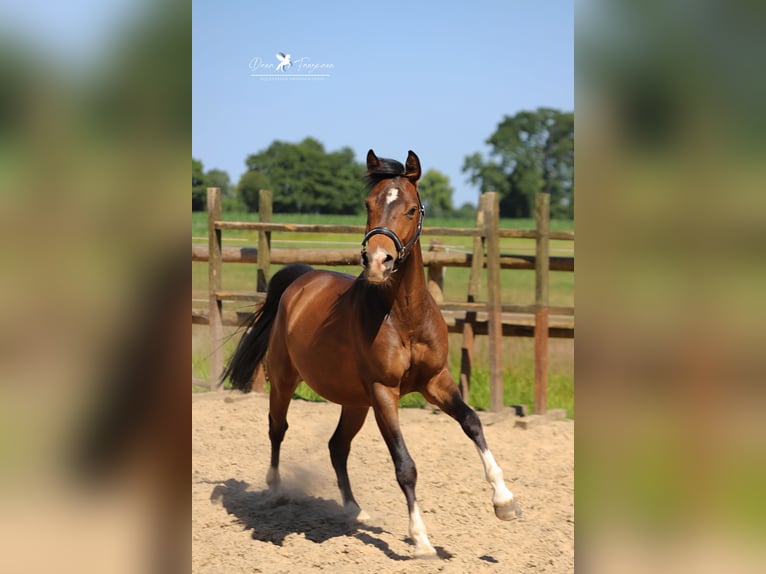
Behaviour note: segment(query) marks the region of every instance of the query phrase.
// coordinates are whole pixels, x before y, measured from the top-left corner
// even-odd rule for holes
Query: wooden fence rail
[[[316,265],[339,266],[360,264],[360,248],[327,249],[303,248],[271,248],[269,262],[282,265],[301,262]],[[461,252],[423,251],[423,261],[426,266],[437,265],[453,267],[472,267],[473,253]],[[222,263],[258,263],[258,249],[251,247],[222,247],[221,251]],[[499,254],[500,269],[535,269],[536,259],[535,255]],[[574,271],[574,258],[567,256],[554,256],[549,258],[549,271]],[[209,247],[204,245],[192,245],[192,261],[203,262],[209,261]]]
[[[494,192],[481,196],[475,228],[423,227],[423,236],[461,236],[474,238],[471,253],[447,252],[437,246],[423,252],[424,265],[428,268],[428,287],[437,300],[448,324],[449,332],[463,334],[459,386],[468,401],[474,340],[475,335],[489,335],[490,411],[503,409],[502,354],[501,337],[535,337],[535,412],[545,412],[547,391],[547,338],[574,338],[574,326],[568,324],[548,325],[549,317],[571,318],[575,313],[573,307],[549,307],[548,302],[548,271],[574,271],[574,257],[549,257],[548,243],[549,239],[574,240],[574,232],[549,232],[545,194],[538,194],[535,230],[499,229],[499,198]],[[352,234],[358,238],[364,234],[365,226],[275,223],[271,221],[272,207],[271,192],[261,190],[258,222],[236,222],[221,220],[220,192],[219,188],[208,188],[208,245],[192,245],[192,261],[207,262],[209,268],[208,309],[192,309],[192,323],[209,326],[211,350],[211,388],[218,388],[223,367],[222,344],[224,326],[241,326],[251,313],[224,311],[223,301],[264,301],[271,263],[281,265],[300,262],[315,265],[338,266],[360,266],[360,249],[301,249],[271,248],[271,233],[276,232],[295,232]],[[500,269],[532,269],[536,270],[535,305],[504,305],[500,299]],[[258,266],[257,292],[224,291],[221,287],[222,263],[252,263]],[[471,267],[466,302],[446,302],[442,294],[443,267]],[[222,247],[221,230],[258,230],[258,247]],[[535,238],[536,255],[500,254],[499,239],[508,238]],[[477,302],[480,274],[485,268],[487,273],[487,302]],[[534,315],[534,324],[519,323],[520,316]]]
[[[214,222],[218,229],[227,230],[244,230],[290,232],[309,232],[347,234],[364,235],[366,230],[364,225],[312,224],[299,224],[264,222],[239,222],[218,220]],[[475,237],[486,235],[486,230],[480,227],[465,228],[447,227],[423,227],[422,234],[427,235]],[[537,230],[503,229],[497,229],[497,236],[501,238],[526,238],[535,239],[539,236]],[[549,232],[549,239],[574,240],[574,232],[567,231]]]
[[[525,337],[530,338],[534,337],[535,325],[514,324],[503,322],[502,327],[502,333],[504,337]],[[253,314],[250,312],[223,311],[222,316],[222,325],[230,327],[242,327]],[[461,316],[454,316],[448,311],[445,316],[449,332],[455,334],[461,334],[466,323],[466,319]],[[573,338],[574,328],[570,326],[549,326],[548,337],[553,338]],[[201,325],[209,325],[209,314],[207,309],[199,308],[192,308],[192,324]],[[488,321],[473,319],[472,324],[476,335],[488,335]],[[266,297],[260,296],[260,303]]]

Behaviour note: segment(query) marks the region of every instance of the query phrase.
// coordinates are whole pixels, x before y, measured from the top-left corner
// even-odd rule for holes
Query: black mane
[[[390,179],[405,175],[405,168],[403,164],[396,160],[384,158],[379,158],[380,165],[364,177],[365,184],[368,191],[383,180]]]

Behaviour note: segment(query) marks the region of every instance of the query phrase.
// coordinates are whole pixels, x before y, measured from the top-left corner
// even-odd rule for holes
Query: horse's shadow
[[[410,556],[398,554],[390,548],[389,544],[373,534],[389,533],[380,527],[369,525],[345,514],[342,506],[334,501],[289,491],[278,493],[268,490],[254,491],[248,490],[249,484],[232,478],[216,485],[211,494],[211,502],[219,503],[247,529],[252,532],[252,539],[282,546],[286,537],[292,534],[303,534],[306,539],[316,543],[321,543],[333,538],[345,536],[353,537],[366,544],[376,547],[393,560],[410,560]],[[445,551],[438,549],[440,556]]]

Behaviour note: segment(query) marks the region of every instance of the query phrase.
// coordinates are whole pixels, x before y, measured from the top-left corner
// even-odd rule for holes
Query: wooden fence
[[[495,192],[481,195],[475,228],[424,227],[422,236],[459,236],[473,238],[472,252],[468,253],[447,253],[437,247],[422,252],[429,287],[447,320],[449,332],[462,334],[461,363],[459,386],[464,396],[468,400],[475,335],[489,335],[490,411],[503,409],[502,352],[502,336],[535,337],[535,378],[534,411],[543,414],[547,407],[547,338],[574,338],[574,326],[569,324],[550,324],[550,316],[574,317],[573,307],[551,307],[548,303],[548,271],[574,271],[574,257],[549,257],[549,239],[574,240],[574,232],[549,232],[549,194],[539,193],[536,202],[536,230],[499,229],[499,198]],[[360,266],[360,249],[283,249],[270,247],[272,232],[291,232],[352,234],[357,239],[363,236],[366,227],[351,225],[281,224],[272,222],[272,197],[270,191],[261,190],[259,200],[259,222],[238,222],[221,220],[220,188],[207,188],[208,219],[208,246],[192,245],[192,261],[208,262],[208,309],[192,309],[192,322],[209,326],[211,355],[210,389],[219,388],[223,364],[223,326],[238,326],[245,322],[251,313],[223,312],[223,301],[252,301],[257,304],[264,300],[271,264],[307,263],[313,265],[342,266]],[[500,269],[535,269],[535,305],[504,304],[501,300]],[[221,279],[222,263],[252,263],[257,265],[257,292],[223,291]],[[445,267],[471,267],[466,301],[445,302],[443,292],[443,271]],[[223,230],[258,230],[258,247],[222,247],[221,234]],[[536,256],[501,254],[500,238],[535,238]],[[478,301],[480,278],[484,268],[487,274],[487,301]],[[534,325],[511,321],[509,314],[534,315]]]

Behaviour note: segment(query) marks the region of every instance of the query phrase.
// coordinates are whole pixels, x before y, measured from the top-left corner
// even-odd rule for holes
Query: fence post
[[[270,263],[271,231],[259,231],[258,235],[257,280],[257,292],[265,292],[267,288],[270,271]],[[259,190],[259,222],[271,222],[273,205],[272,202],[272,193],[268,190]]]
[[[500,276],[499,219],[499,195],[495,192],[489,192],[485,201],[485,221],[487,253],[487,272],[488,294],[487,304],[489,345],[490,407],[490,411],[500,411],[503,407],[503,370],[502,347],[502,316]]]
[[[549,276],[549,216],[550,194],[546,192],[538,192],[536,199],[536,208],[535,212],[537,233],[536,240],[535,297],[535,320],[534,341],[535,361],[534,412],[541,415],[547,411],[548,354],[549,306],[548,292]]]
[[[444,302],[443,286],[444,284],[444,269],[443,265],[436,263],[432,263],[427,266],[427,288],[437,303],[440,304]],[[444,244],[440,241],[430,241],[428,252],[441,252],[445,251]]]
[[[463,399],[467,404],[470,399],[470,384],[475,335],[475,324],[477,316],[476,311],[467,311],[465,317],[462,335],[461,358],[459,388]],[[469,279],[467,302],[472,303],[479,297],[480,279],[484,264],[484,252],[485,238],[481,236],[474,236],[472,248],[472,258]],[[486,226],[484,216],[486,195],[480,195],[476,216],[476,227],[482,229]]]
[[[267,291],[270,274],[270,267],[271,231],[259,231],[258,236],[257,275],[257,291],[263,293]],[[272,195],[271,191],[261,189],[259,192],[259,208],[258,210],[260,222],[271,222],[273,210]],[[266,378],[262,361],[256,369],[252,381],[253,391],[258,392],[264,392],[266,388]]]
[[[209,275],[209,327],[210,351],[210,374],[209,387],[211,391],[219,388],[221,384],[221,375],[223,371],[223,358],[222,341],[223,337],[222,320],[222,303],[217,294],[221,289],[222,252],[221,247],[221,230],[215,228],[215,221],[221,219],[221,188],[207,188],[208,232],[208,247],[209,259],[208,263]]]

